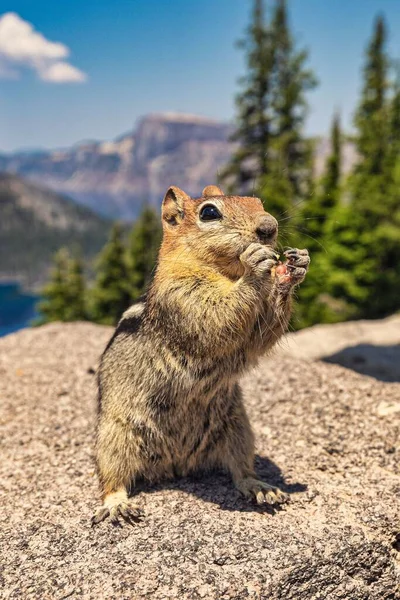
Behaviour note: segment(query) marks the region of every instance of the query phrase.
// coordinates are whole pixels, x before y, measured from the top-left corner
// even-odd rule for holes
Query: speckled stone
[[[112,330],[86,323],[54,324],[17,333],[0,340],[0,401],[1,411],[0,510],[1,599],[155,599],[399,600],[400,532],[400,472],[399,447],[400,411],[381,409],[400,403],[400,383],[384,383],[335,365],[284,358],[265,360],[244,382],[247,408],[256,434],[259,472],[291,494],[288,506],[274,514],[242,501],[224,474],[166,482],[150,488],[141,487],[138,499],[147,516],[137,527],[114,528],[108,521],[91,530],[89,520],[98,502],[98,488],[94,471],[93,448],[96,405],[94,369]]]

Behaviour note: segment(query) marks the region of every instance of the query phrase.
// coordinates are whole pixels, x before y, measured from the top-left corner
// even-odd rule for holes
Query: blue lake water
[[[35,307],[38,301],[38,297],[33,294],[27,293],[23,291],[18,283],[14,282],[8,283],[4,282],[0,284],[0,337],[14,332],[29,326],[32,320],[38,317]]]

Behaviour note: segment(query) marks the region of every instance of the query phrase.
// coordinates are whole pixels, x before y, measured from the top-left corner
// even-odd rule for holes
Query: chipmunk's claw
[[[310,259],[309,254],[307,249],[301,249],[291,248],[283,252],[287,259],[287,265],[293,267],[301,267],[307,269],[310,263]]]
[[[288,501],[289,495],[281,491],[278,487],[272,486],[261,480],[249,477],[242,480],[237,486],[239,490],[247,499],[256,501],[259,506],[265,504],[273,506],[280,505]]]
[[[91,527],[93,527],[98,524],[104,520],[110,515],[110,511],[108,507],[100,507],[92,517],[91,520]]]
[[[144,516],[144,512],[136,506],[128,502],[123,502],[111,507],[103,506],[98,509],[91,520],[91,526],[93,527],[107,518],[110,517],[112,524],[117,527],[122,527],[121,519],[127,523],[133,526],[141,521]]]
[[[133,526],[141,521],[144,517],[144,512],[139,508],[129,504],[125,504],[127,505],[122,505],[118,507],[118,516],[120,516],[129,524]]]

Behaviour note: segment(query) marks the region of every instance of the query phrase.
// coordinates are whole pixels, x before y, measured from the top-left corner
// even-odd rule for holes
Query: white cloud
[[[86,80],[86,75],[81,71],[67,62],[60,62],[62,61],[50,64],[43,68],[41,68],[39,73],[42,80],[50,82],[58,83],[69,82],[82,82]]]
[[[63,59],[67,58],[70,53],[69,48],[61,43],[48,40],[32,26],[29,22],[25,21],[15,13],[10,12],[3,14],[0,18],[0,78],[15,76],[18,68],[28,67],[34,70],[41,80],[56,83],[83,82],[87,78],[86,74]]]

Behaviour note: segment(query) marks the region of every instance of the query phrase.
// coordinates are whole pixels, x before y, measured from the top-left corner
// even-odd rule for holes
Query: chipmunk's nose
[[[275,218],[270,215],[262,217],[256,229],[256,233],[261,242],[262,243],[266,244],[275,240],[277,234],[278,228],[278,224]]]

